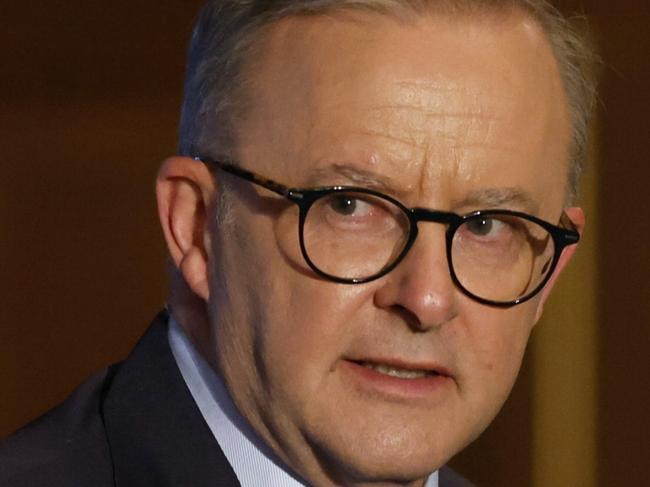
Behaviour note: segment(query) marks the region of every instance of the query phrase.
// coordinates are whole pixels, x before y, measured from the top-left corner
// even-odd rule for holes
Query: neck
[[[198,351],[214,370],[218,370],[216,364],[216,360],[212,343],[212,338],[210,324],[206,302],[190,290],[180,275],[174,275],[172,278],[172,284],[170,294],[168,300],[168,306],[171,313],[176,321],[182,328],[194,347]]]

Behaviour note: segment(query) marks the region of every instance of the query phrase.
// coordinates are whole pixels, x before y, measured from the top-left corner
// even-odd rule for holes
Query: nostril
[[[406,324],[414,333],[422,333],[426,332],[432,328],[438,327],[451,320],[455,317],[455,314],[449,316],[445,315],[440,319],[432,318],[426,319],[424,314],[423,317],[426,321],[422,319],[413,311],[402,305],[397,304],[392,307],[391,312],[400,317],[402,322]]]
[[[399,315],[406,324],[414,331],[422,331],[423,327],[421,322],[417,315],[413,312],[407,308],[401,305],[394,305],[395,311],[394,309],[395,314]]]

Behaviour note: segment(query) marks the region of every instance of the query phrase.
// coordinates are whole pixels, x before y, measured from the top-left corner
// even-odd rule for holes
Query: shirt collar
[[[242,487],[256,487],[260,485],[271,487],[305,487],[307,484],[292,473],[276,456],[257,435],[235,407],[225,386],[216,373],[193,346],[181,327],[170,314],[168,339],[173,355],[188,388],[202,415],[234,471]],[[438,473],[436,470],[427,480],[425,487],[438,487]]]

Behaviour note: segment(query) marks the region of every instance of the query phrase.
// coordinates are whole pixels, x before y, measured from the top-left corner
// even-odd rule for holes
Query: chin
[[[379,456],[374,454],[372,458],[356,459],[346,458],[344,464],[335,465],[331,472],[332,477],[343,485],[354,485],[379,484],[383,482],[407,485],[425,479],[446,462],[437,462],[430,458],[422,459],[412,458],[404,459],[402,454],[398,459],[392,455]],[[355,465],[351,464],[356,460]]]
[[[421,432],[413,435],[405,435],[403,430],[399,432],[387,432],[383,435],[360,437],[333,443],[333,449],[324,444],[317,448],[318,454],[325,469],[336,483],[344,485],[359,485],[388,482],[406,485],[424,479],[447,462],[456,451],[450,452],[438,441],[425,439]]]

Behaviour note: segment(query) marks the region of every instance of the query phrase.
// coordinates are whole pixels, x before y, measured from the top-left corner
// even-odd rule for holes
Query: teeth
[[[388,365],[365,362],[360,363],[365,367],[386,375],[393,377],[404,379],[413,379],[425,377],[432,375],[435,375],[431,372],[422,370],[417,370],[397,368]]]

